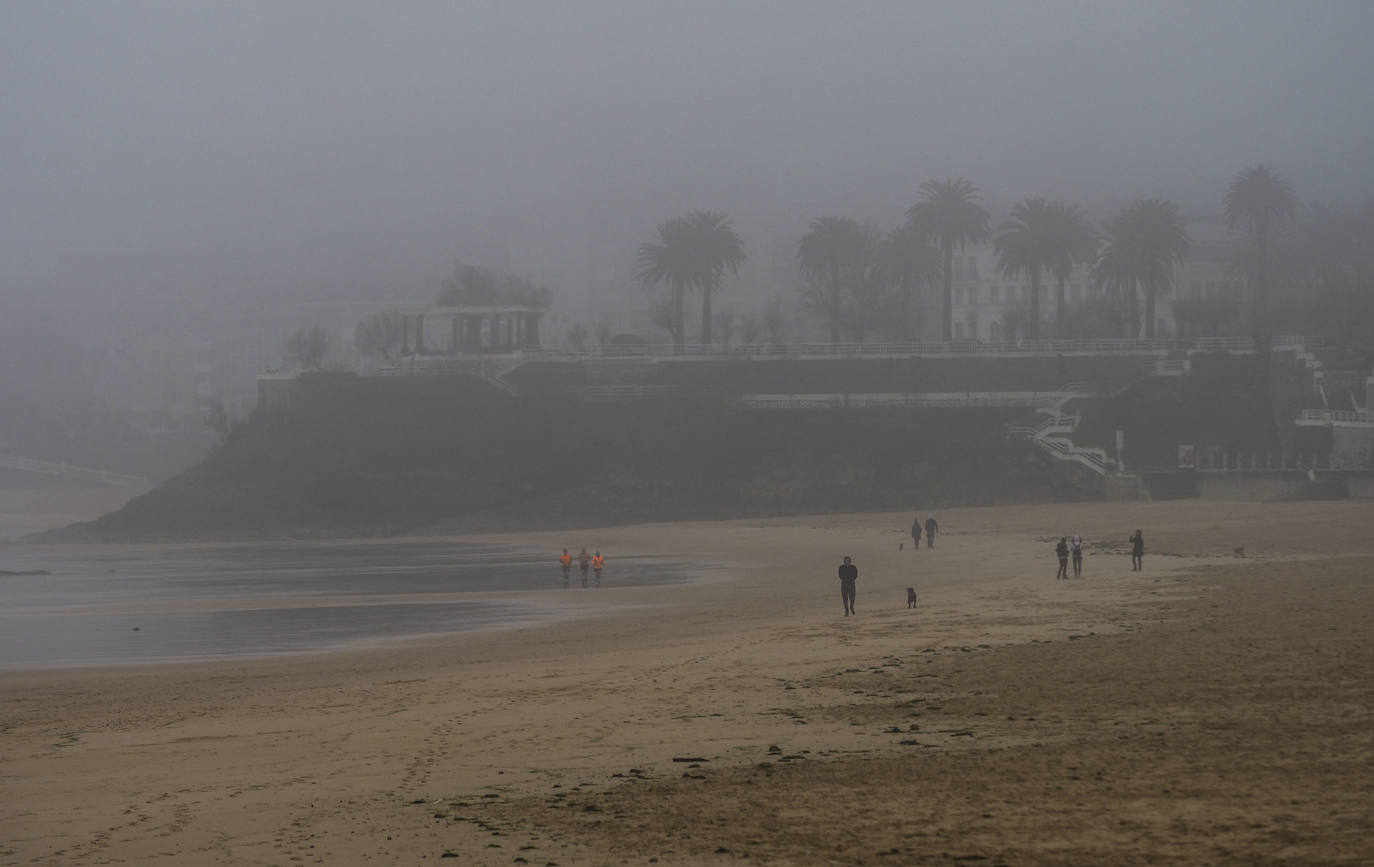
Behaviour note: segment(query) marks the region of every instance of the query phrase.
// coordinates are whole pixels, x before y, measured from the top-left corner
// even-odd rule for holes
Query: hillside
[[[44,535],[49,540],[101,540],[270,537],[294,534],[385,534],[416,531],[440,521],[450,528],[550,527],[752,515],[913,508],[1051,499],[1076,493],[1055,483],[1051,465],[1027,443],[1006,441],[1003,426],[1018,414],[1013,410],[748,411],[717,397],[698,395],[614,405],[583,404],[551,392],[536,400],[514,398],[466,376],[374,380],[347,375],[316,375],[303,380],[291,405],[261,409],[201,464],[96,521]]]

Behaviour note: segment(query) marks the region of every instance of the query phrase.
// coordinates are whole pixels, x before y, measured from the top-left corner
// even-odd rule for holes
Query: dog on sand
[[[918,598],[918,596],[914,588],[910,587],[906,588],[907,598],[907,607],[912,608],[916,607]]]

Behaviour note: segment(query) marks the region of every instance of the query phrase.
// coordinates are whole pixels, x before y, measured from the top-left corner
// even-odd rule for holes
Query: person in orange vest
[[[562,571],[562,581],[564,589],[569,586],[570,578],[570,571],[572,562],[572,558],[567,549],[564,549],[559,559]]]
[[[578,557],[581,575],[581,586],[585,589],[588,585],[588,572],[591,556],[583,546]]]
[[[597,550],[591,561],[595,576],[595,586],[601,587],[601,578],[605,560],[604,556]]]

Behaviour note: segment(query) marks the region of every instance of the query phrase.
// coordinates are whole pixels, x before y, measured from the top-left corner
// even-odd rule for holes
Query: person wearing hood
[[[932,512],[928,516],[925,522],[925,529],[928,548],[933,548],[933,542],[938,529],[938,524]]]

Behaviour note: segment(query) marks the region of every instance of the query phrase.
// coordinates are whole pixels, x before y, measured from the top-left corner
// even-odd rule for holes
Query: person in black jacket
[[[858,572],[857,567],[853,565],[849,556],[844,556],[842,565],[838,568],[838,576],[840,580],[842,597],[845,609],[845,617],[853,613],[856,594],[856,583]]]
[[[928,515],[925,525],[927,544],[927,548],[933,548],[933,544],[934,538],[938,530],[938,523],[932,513]]]
[[[1058,559],[1058,571],[1056,577],[1058,579],[1068,579],[1067,573],[1069,553],[1069,547],[1067,541],[1067,537],[1061,537],[1055,549]]]
[[[922,533],[922,528],[919,516],[918,514],[915,518],[911,527],[910,534],[913,540],[914,546],[914,550],[919,551]]]

